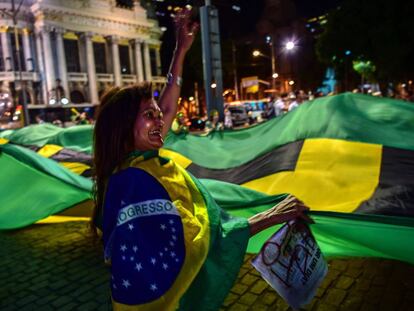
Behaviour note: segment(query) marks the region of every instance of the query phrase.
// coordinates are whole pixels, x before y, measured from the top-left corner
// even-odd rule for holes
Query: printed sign
[[[292,308],[298,309],[310,303],[316,293],[317,289],[326,275],[328,270],[326,261],[309,228],[304,222],[294,220],[289,222],[277,231],[263,246],[259,254],[253,259],[252,264],[261,274],[263,278],[267,281]]]

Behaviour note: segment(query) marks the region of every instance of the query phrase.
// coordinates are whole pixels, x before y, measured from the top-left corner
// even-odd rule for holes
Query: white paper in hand
[[[279,294],[293,309],[298,309],[311,302],[318,288],[328,271],[327,264],[316,241],[307,225],[301,221],[294,220],[287,223],[274,234],[263,246],[259,254],[252,261],[253,266],[260,272],[262,276]]]

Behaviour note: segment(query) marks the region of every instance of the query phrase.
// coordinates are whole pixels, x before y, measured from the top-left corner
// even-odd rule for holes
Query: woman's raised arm
[[[198,23],[192,22],[190,21],[191,11],[187,9],[183,9],[177,13],[174,19],[176,38],[176,46],[174,51],[172,60],[167,78],[167,84],[162,93],[158,103],[163,113],[163,118],[164,124],[162,136],[165,137],[170,128],[177,111],[177,105],[180,94],[182,82],[182,70],[185,56],[192,44],[199,27]]]

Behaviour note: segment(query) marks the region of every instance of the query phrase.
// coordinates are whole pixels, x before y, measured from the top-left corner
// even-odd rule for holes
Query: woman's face
[[[163,146],[163,142],[162,132],[164,124],[162,113],[157,103],[152,99],[142,101],[140,107],[140,108],[134,124],[134,147],[136,150],[145,151],[158,149]]]

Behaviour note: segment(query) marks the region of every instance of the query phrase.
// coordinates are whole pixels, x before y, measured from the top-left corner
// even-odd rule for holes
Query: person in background
[[[205,129],[206,132],[209,133],[216,131],[220,131],[224,129],[223,124],[223,123],[219,121],[219,112],[216,110],[214,109],[210,111],[209,118],[206,122]]]
[[[172,132],[178,135],[179,134],[186,134],[190,131],[189,130],[186,124],[186,120],[183,112],[179,111],[173,121],[171,128]]]
[[[296,95],[293,93],[292,92],[289,96],[290,103],[289,103],[287,111],[289,112],[297,108],[298,106],[299,108],[299,105],[296,99]]]
[[[284,102],[284,98],[283,95],[285,94],[282,94],[281,97],[280,97],[274,102],[274,106],[275,114],[276,117],[281,115],[284,114],[284,106],[285,106]]]
[[[233,128],[233,124],[232,120],[231,111],[227,108],[229,107],[225,107],[224,112],[224,127],[227,129],[231,129]]]
[[[170,128],[177,111],[177,103],[180,93],[182,69],[185,56],[193,41],[199,25],[190,22],[190,11],[184,10],[178,12],[175,19],[176,35],[176,47],[170,68],[168,82],[157,104],[152,97],[151,85],[145,84],[112,89],[101,100],[94,130],[94,189],[95,207],[91,224],[96,231],[102,231],[105,261],[110,267],[110,282],[113,310],[203,310],[218,310],[235,280],[242,264],[249,237],[272,225],[285,222],[298,217],[309,220],[304,213],[308,208],[300,201],[291,196],[272,208],[248,219],[232,217],[222,210],[199,181],[170,159],[159,156],[159,151]]]

